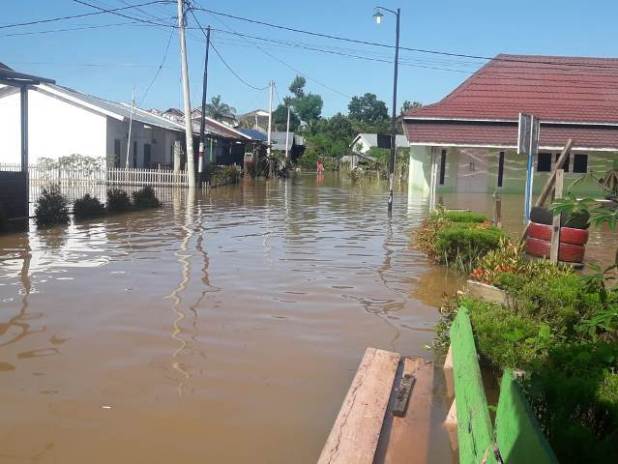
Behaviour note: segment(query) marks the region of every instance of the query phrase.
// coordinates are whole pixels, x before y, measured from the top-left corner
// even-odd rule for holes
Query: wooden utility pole
[[[269,85],[269,114],[268,123],[267,146],[267,156],[269,163],[271,174],[274,172],[271,156],[272,154],[271,141],[272,143],[272,116],[273,108],[272,110],[273,100],[274,82],[270,80]]]
[[[206,44],[205,61],[204,65],[203,84],[202,103],[201,107],[200,128],[199,160],[198,170],[200,174],[203,172],[203,165],[208,162],[204,158],[205,144],[205,126],[207,94],[208,72],[208,65],[210,42],[211,25],[207,26]]]
[[[178,21],[181,59],[181,68],[183,92],[183,98],[185,129],[188,183],[189,189],[195,189],[196,185],[194,152],[193,147],[193,137],[191,115],[190,90],[189,85],[188,67],[187,56],[185,30],[185,17],[184,0],[177,0],[178,10]]]
[[[125,166],[128,169],[130,166],[130,153],[132,133],[133,116],[135,104],[135,91],[133,88],[132,97],[132,102],[130,114],[128,133],[126,161]]]
[[[286,135],[285,156],[287,162],[289,159],[289,145],[290,125],[290,107],[288,104],[287,109],[287,116],[286,131]]]

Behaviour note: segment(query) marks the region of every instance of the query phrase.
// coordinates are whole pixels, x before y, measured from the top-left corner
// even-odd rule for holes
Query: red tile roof
[[[411,143],[429,145],[489,146],[516,148],[518,128],[516,123],[459,122],[445,121],[407,121],[404,127],[407,136]],[[604,126],[553,125],[542,125],[540,133],[540,145],[542,149],[563,147],[569,138],[574,139],[574,149],[612,149],[618,151],[618,127]]]
[[[440,102],[410,111],[406,116],[418,118],[452,118],[517,120],[519,112],[533,113],[542,120],[579,122],[618,123],[618,59],[533,56],[500,54],[480,69]]]

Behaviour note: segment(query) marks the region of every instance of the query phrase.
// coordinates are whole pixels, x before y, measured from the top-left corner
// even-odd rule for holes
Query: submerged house
[[[573,138],[574,146],[565,170],[566,186],[586,174],[593,174],[573,187],[574,192],[590,192],[599,191],[599,184],[593,177],[600,177],[613,168],[618,159],[618,59],[532,56],[500,54],[489,62],[439,102],[409,111],[404,117],[404,130],[410,145],[409,189],[429,191],[432,158],[438,165],[438,192],[490,192],[519,193],[524,191],[527,157],[516,153],[519,113],[531,113],[541,121],[539,153],[534,162],[535,175],[534,190],[538,191],[553,168],[557,157],[569,138]]]
[[[35,165],[40,158],[58,159],[63,156],[77,154],[105,159],[108,167],[125,167],[127,163],[127,148],[129,125],[131,125],[131,137],[129,167],[149,168],[168,167],[173,163],[173,145],[176,140],[183,140],[184,126],[141,109],[99,98],[57,84],[41,83],[29,87],[28,93],[29,111],[29,163]],[[0,143],[0,162],[10,164],[18,163],[20,138],[18,129],[20,97],[18,89],[3,86],[0,90],[0,125],[4,128]]]

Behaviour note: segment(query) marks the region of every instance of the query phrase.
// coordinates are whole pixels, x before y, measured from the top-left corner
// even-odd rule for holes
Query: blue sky
[[[401,44],[410,47],[488,56],[502,52],[530,54],[618,57],[618,43],[615,39],[615,19],[618,15],[618,2],[606,0],[584,2],[572,0],[468,1],[447,0],[430,2],[381,0],[383,6],[402,9]],[[107,14],[32,26],[0,28],[0,61],[18,70],[54,78],[60,84],[112,100],[129,101],[134,87],[139,104],[163,57],[170,35],[170,29],[128,24],[84,30],[27,35],[9,35],[76,27],[125,23],[129,20]],[[292,46],[247,40],[215,31],[213,41],[228,63],[243,78],[255,86],[264,87],[270,79],[277,83],[275,103],[288,94],[287,87],[298,70],[308,79],[307,89],[324,97],[324,115],[347,110],[350,96],[373,92],[390,106],[392,87],[392,64],[319,53]],[[383,24],[377,27],[371,16],[376,2],[363,0],[315,0],[302,2],[194,0],[196,4],[215,10],[298,28],[370,41],[390,43],[394,41],[394,18],[387,15]],[[431,103],[441,98],[481,65],[484,61],[402,52],[399,87],[399,103],[405,99]],[[393,53],[388,50],[312,37],[219,17],[200,12],[198,17],[202,25],[264,37],[269,39],[380,59],[391,59]],[[220,94],[225,101],[243,112],[267,106],[267,90],[256,91],[246,86],[229,73],[216,55],[211,54],[209,96]],[[0,25],[92,11],[70,0],[4,0]],[[181,105],[179,77],[178,37],[174,31],[165,64],[142,106],[163,108]],[[188,37],[192,106],[200,103],[204,42],[199,31],[191,31]],[[127,14],[144,17],[148,13],[171,21],[176,11],[174,4],[145,6],[142,11],[126,10]],[[102,7],[117,8],[129,3],[143,3],[147,0],[87,0]]]

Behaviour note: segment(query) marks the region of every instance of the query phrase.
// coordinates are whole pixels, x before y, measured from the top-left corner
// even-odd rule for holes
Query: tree
[[[377,95],[370,93],[366,93],[362,96],[357,96],[353,97],[348,106],[349,112],[349,117],[356,120],[368,123],[378,123],[388,119],[388,112],[386,104],[382,101],[377,99]]]
[[[293,98],[292,103],[298,115],[302,121],[309,122],[318,120],[320,117],[323,105],[323,101],[321,96],[316,94],[309,93],[301,97]]]
[[[216,120],[222,120],[225,116],[234,115],[236,114],[236,109],[233,107],[223,102],[220,95],[211,97],[211,102],[206,105],[206,115]]]
[[[276,129],[280,131],[285,131],[287,126],[287,106],[283,104],[280,104],[273,113],[273,123]],[[300,125],[300,120],[298,116],[293,109],[290,112],[290,131],[295,131]]]
[[[401,110],[401,114],[407,113],[410,110],[422,107],[423,106],[421,102],[416,101],[410,102],[409,100],[405,100],[402,105]]]
[[[306,84],[306,80],[303,76],[297,75],[290,85],[289,90],[296,98],[300,98],[304,97],[304,87]]]

